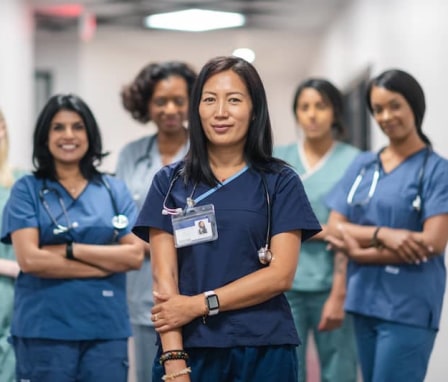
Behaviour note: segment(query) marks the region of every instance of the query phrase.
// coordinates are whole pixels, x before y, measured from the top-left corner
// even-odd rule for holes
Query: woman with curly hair
[[[121,94],[124,108],[138,121],[144,124],[151,122],[155,125],[157,132],[129,143],[123,148],[120,154],[116,171],[116,175],[125,181],[132,194],[138,209],[140,210],[155,173],[163,166],[182,159],[188,150],[188,136],[186,128],[186,123],[189,104],[189,97],[197,74],[184,62],[171,61],[160,63],[150,63],[141,70],[132,83],[124,87]],[[153,304],[149,246],[147,243],[144,263],[140,270],[129,272],[127,276],[127,294],[134,339],[137,376],[137,382],[151,382],[152,359],[156,356],[156,335],[150,317]]]

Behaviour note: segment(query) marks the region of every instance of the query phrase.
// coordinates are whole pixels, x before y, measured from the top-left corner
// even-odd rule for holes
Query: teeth
[[[76,148],[76,145],[72,144],[68,144],[64,145],[61,145],[61,148],[65,150],[71,150]]]

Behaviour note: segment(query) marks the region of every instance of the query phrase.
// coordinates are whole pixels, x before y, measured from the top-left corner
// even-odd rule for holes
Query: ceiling
[[[327,27],[337,13],[354,0],[192,0],[188,1],[180,0],[80,0],[76,2],[69,0],[27,0],[33,6],[37,30],[61,31],[77,27],[81,15],[90,14],[95,16],[97,28],[109,27],[139,29],[143,28],[142,20],[144,16],[156,13],[195,8],[228,11],[236,11],[244,13],[246,17],[246,25],[241,28],[280,31],[289,30],[304,33],[319,33]]]

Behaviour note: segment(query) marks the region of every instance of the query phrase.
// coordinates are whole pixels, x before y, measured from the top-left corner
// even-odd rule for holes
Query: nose
[[[377,117],[379,121],[387,121],[391,119],[392,115],[391,111],[389,109],[385,108],[379,113],[378,113]]]
[[[228,115],[228,110],[227,105],[225,101],[221,101],[217,103],[216,112],[216,117],[221,118],[226,118]]]
[[[178,108],[173,100],[170,100],[165,104],[164,111],[167,114],[173,114],[177,113],[178,109]]]
[[[66,138],[70,138],[74,137],[75,133],[74,135],[74,130],[72,126],[67,126],[64,130],[64,137]]]

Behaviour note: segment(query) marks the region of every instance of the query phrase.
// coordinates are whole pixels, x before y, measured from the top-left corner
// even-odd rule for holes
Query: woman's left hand
[[[196,296],[172,295],[163,294],[154,291],[155,304],[151,311],[151,319],[154,325],[156,331],[160,333],[179,328],[190,322],[199,315],[195,314],[196,304],[193,302]],[[204,311],[205,309],[205,302],[204,304]]]
[[[334,236],[329,235],[326,239],[329,244],[329,248],[335,251],[341,252],[351,259],[351,260],[361,262],[362,260],[362,254],[361,247],[355,238],[346,231],[340,228],[341,238],[338,238]]]

